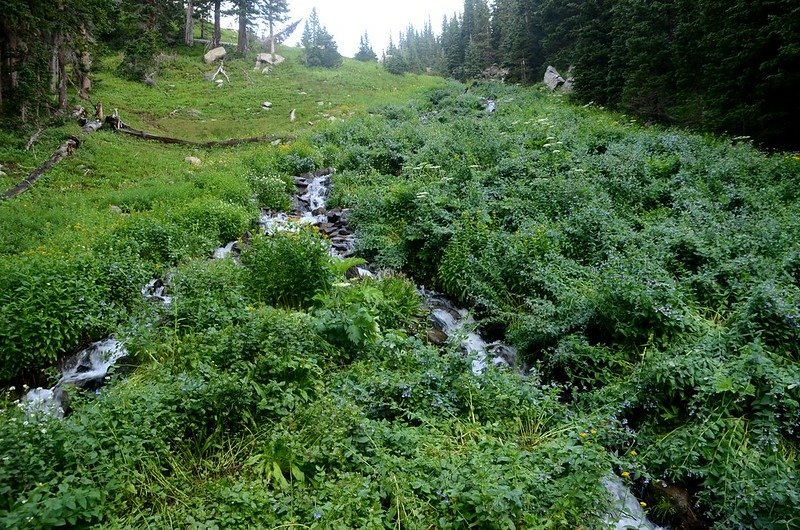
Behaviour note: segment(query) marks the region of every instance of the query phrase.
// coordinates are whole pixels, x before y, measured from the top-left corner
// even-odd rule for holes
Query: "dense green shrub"
[[[291,179],[283,178],[273,174],[268,174],[264,175],[251,175],[248,179],[255,194],[256,201],[259,207],[274,211],[287,211],[292,208],[291,193],[295,189]]]
[[[243,317],[247,303],[244,285],[244,270],[231,260],[203,260],[190,263],[180,268],[171,275],[170,284],[170,295],[172,299],[169,309],[171,318],[179,326],[187,330],[206,330],[214,328],[218,329],[240,321]]]
[[[289,307],[308,307],[312,305],[314,296],[317,292],[327,290],[332,280],[332,273],[329,267],[330,258],[327,243],[311,229],[301,228],[294,232],[278,232],[274,234],[256,236],[249,247],[242,254],[242,263],[246,270],[245,280],[249,295],[255,299],[271,305]]]
[[[129,258],[86,254],[71,256],[40,254],[5,261],[0,269],[0,314],[3,324],[0,328],[0,353],[1,357],[0,380],[8,381],[21,376],[37,378],[40,370],[55,365],[56,361],[87,343],[107,335],[139,299],[141,286],[149,275],[148,270]]]

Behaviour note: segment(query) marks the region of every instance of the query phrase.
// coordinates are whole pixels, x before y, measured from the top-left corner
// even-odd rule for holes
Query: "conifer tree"
[[[491,14],[486,0],[474,0],[472,17],[472,30],[465,50],[464,69],[465,76],[468,78],[478,77],[483,71],[494,62],[494,57],[491,45],[491,33],[490,18]]]
[[[274,60],[275,54],[275,26],[287,21],[289,17],[289,8],[287,0],[258,0],[258,12],[261,18],[267,23],[269,30],[270,52]]]
[[[361,36],[359,45],[359,49],[354,58],[359,61],[366,62],[377,61],[377,56],[371,46],[369,42],[369,38],[366,30],[362,36]]]
[[[451,76],[457,78],[463,78],[463,52],[461,48],[461,24],[459,18],[455,15],[449,19],[445,18],[443,24],[441,41],[443,50],[442,55],[442,70],[445,75]]]
[[[328,32],[326,28],[320,23],[316,8],[313,8],[304,28],[301,43],[304,49],[302,59],[303,63],[311,67],[317,67],[334,68],[340,66],[343,59],[333,38]]]

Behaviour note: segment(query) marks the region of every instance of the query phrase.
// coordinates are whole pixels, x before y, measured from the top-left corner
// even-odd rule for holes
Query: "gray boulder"
[[[562,86],[566,81],[558,72],[553,66],[548,66],[546,72],[545,72],[543,81],[550,90],[553,91]]]
[[[206,64],[210,64],[222,59],[226,56],[226,52],[225,48],[220,46],[209,51],[205,54],[203,59]]]
[[[266,67],[272,66],[276,66],[282,63],[286,60],[285,57],[276,54],[274,58],[270,53],[261,53],[257,55],[254,70],[264,69]]]

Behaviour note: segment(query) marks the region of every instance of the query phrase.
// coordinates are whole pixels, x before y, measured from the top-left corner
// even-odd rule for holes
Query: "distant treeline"
[[[632,112],[653,120],[739,135],[750,135],[772,146],[799,148],[800,140],[800,7],[795,0],[494,0],[465,0],[463,12],[443,20],[440,37],[436,37],[429,22],[421,31],[410,26],[387,51],[384,64],[392,72],[432,72],[465,80],[480,77],[492,64],[508,71],[506,80],[530,84],[541,80],[548,63],[555,65],[564,76],[570,67],[574,69],[576,96],[581,100]]]

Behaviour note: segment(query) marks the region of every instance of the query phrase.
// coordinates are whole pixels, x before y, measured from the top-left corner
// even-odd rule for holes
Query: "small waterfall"
[[[141,290],[142,295],[146,300],[155,301],[162,304],[167,308],[172,303],[172,297],[166,295],[166,285],[160,278],[156,278],[149,281]]]
[[[455,337],[462,337],[461,348],[468,355],[474,357],[472,364],[472,370],[475,375],[481,375],[486,369],[489,362],[498,367],[503,366],[512,367],[516,364],[517,350],[511,346],[498,341],[489,343],[477,332],[467,330],[475,325],[475,321],[469,314],[467,310],[458,308],[449,300],[441,294],[425,291],[423,287],[421,291],[425,300],[431,311],[430,318],[434,328],[445,334],[448,339]]]
[[[612,474],[603,480],[603,484],[611,496],[612,500],[612,507],[605,519],[607,524],[612,525],[615,530],[664,530],[664,528],[656,525],[648,520],[644,511],[638,500],[633,495],[630,490],[620,478]]]
[[[108,338],[93,344],[66,360],[63,365],[61,378],[51,389],[40,388],[31,389],[22,399],[21,404],[30,413],[42,413],[53,414],[60,417],[64,414],[65,387],[72,386],[83,388],[89,388],[101,386],[108,374],[109,369],[122,357],[128,354],[122,344],[114,338]]]
[[[225,259],[227,257],[233,255],[236,250],[238,250],[238,241],[232,241],[225,245],[216,249],[212,255],[212,259],[217,260]]]
[[[270,234],[282,231],[295,231],[306,225],[316,226],[329,240],[331,245],[331,254],[338,257],[346,257],[352,255],[355,244],[355,237],[347,224],[347,210],[335,209],[327,210],[326,202],[330,191],[332,169],[328,168],[315,173],[294,177],[296,192],[293,199],[294,208],[291,214],[281,212],[277,213],[266,211],[262,212],[260,224],[265,233]]]

